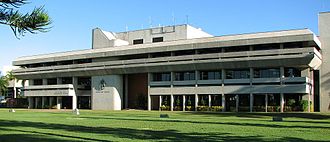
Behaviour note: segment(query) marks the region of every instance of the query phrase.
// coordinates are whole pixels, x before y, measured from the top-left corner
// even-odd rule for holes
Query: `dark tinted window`
[[[152,39],[152,42],[163,42],[163,37],[156,37]]]

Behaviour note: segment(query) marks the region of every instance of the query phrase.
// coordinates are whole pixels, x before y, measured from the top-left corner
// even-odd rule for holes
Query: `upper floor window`
[[[33,85],[42,85],[43,84],[43,80],[41,79],[34,79],[33,81]]]
[[[250,70],[248,69],[241,69],[239,70],[226,70],[226,79],[243,79],[250,78]]]
[[[280,44],[262,44],[260,45],[255,45],[253,46],[253,50],[267,50],[280,49]]]
[[[169,72],[165,72],[167,73],[153,73],[153,75],[152,78],[153,76],[152,80],[155,81],[171,81],[171,73]]]
[[[193,71],[189,71],[185,72],[175,72],[175,81],[180,81],[191,80],[195,80],[195,72]]]
[[[73,82],[73,81],[72,77],[64,77],[60,80],[62,80],[62,84],[72,84]]]
[[[57,83],[57,78],[51,78],[47,79],[47,85],[56,85]]]
[[[163,42],[163,37],[156,37],[152,39],[153,44],[154,43],[157,42]]]
[[[301,77],[301,71],[299,69],[295,68],[284,68],[284,73],[285,77]]]
[[[254,78],[279,78],[280,76],[280,72],[279,68],[271,68],[269,69],[254,69]]]
[[[133,39],[133,44],[143,44],[143,39],[135,39],[134,41]]]
[[[221,79],[221,71],[200,71],[200,80],[217,80]]]

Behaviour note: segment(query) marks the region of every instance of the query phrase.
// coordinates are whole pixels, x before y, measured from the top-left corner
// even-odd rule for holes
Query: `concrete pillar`
[[[32,97],[28,97],[28,109],[33,109],[34,107],[34,98]]]
[[[49,107],[52,108],[53,107],[53,103],[54,99],[51,95],[51,97],[49,97]]]
[[[208,107],[209,111],[211,108],[211,104],[212,106],[211,102],[212,100],[211,99],[211,95],[208,95],[208,105],[209,109]]]
[[[125,79],[125,87],[124,85],[125,89],[124,93],[125,91],[125,108],[128,108],[128,96],[129,98],[128,93],[128,75],[124,75]]]
[[[160,94],[159,99],[159,111],[161,111],[162,101],[162,96]]]
[[[268,112],[268,108],[267,110],[268,106],[268,94],[265,94],[265,112]]]
[[[174,97],[172,93],[170,96],[170,107],[171,109],[169,110],[173,111],[174,105]]]
[[[38,108],[39,98],[40,97],[35,97],[35,107],[33,107],[37,109]]]
[[[250,93],[250,112],[253,112],[253,107],[254,97],[252,93]]]
[[[222,80],[221,87],[222,91],[221,89],[222,94],[221,95],[222,103],[221,103],[223,108],[222,112],[225,112],[226,108],[226,104],[224,103],[226,103],[225,99],[224,88],[224,81],[226,74],[225,76],[225,71],[223,68],[221,71],[221,76]]]
[[[47,98],[44,96],[42,96],[41,99],[42,103],[41,108],[44,109],[45,108],[44,105],[45,107],[45,102]]]
[[[184,112],[185,110],[185,105],[186,107],[185,103],[186,105],[186,99],[185,95],[181,96],[183,97],[183,101],[182,106]]]
[[[77,97],[78,96],[74,95],[72,97],[72,110],[78,109],[77,108]]]
[[[236,100],[236,112],[240,111],[239,110],[239,95],[237,95],[235,96]]]
[[[62,78],[59,78],[58,76],[57,80],[57,84],[62,84]]]
[[[148,73],[148,79],[147,77],[148,85],[148,99],[147,97],[148,105],[148,111],[151,111],[151,102],[150,89],[150,83],[151,75],[152,74]]]
[[[198,94],[195,94],[195,111],[197,111],[198,103]]]
[[[280,106],[281,112],[284,112],[284,94],[282,93],[280,93]]]
[[[57,96],[57,109],[61,109],[62,105],[62,97],[61,96]]]
[[[222,95],[222,104],[223,110],[221,111],[225,112],[226,108],[225,102],[226,103],[225,99],[225,95],[223,93]]]
[[[42,85],[47,85],[47,79],[42,79]]]

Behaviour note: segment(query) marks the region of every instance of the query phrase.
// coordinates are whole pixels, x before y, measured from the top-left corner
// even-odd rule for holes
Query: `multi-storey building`
[[[221,107],[225,111],[286,111],[290,105],[290,109],[299,110],[294,107],[304,100],[308,101],[308,111],[323,109],[323,102],[320,98],[329,99],[320,94],[320,74],[319,69],[323,59],[321,52],[324,48],[316,35],[308,29],[289,30],[222,36],[213,36],[199,29],[186,25],[169,26],[117,33],[103,31],[97,28],[93,30],[92,49],[39,55],[18,58],[12,64],[21,67],[13,72],[19,79],[28,80],[29,85],[24,87],[23,93],[28,99],[30,108],[44,108],[48,107],[61,108],[85,108],[110,110],[133,109],[140,109],[157,110],[161,109],[176,110],[195,110],[205,108]],[[321,13],[320,29],[329,30],[326,26],[329,22],[330,13]],[[320,32],[322,44],[329,36],[329,32]]]

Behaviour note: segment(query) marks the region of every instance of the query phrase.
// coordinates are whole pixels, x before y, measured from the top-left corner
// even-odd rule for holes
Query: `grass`
[[[301,142],[308,141],[330,141],[330,114],[312,113],[213,113],[184,112],[132,111],[99,111],[81,110],[79,116],[76,116],[69,111],[41,110],[18,110],[14,113],[8,112],[8,109],[0,109],[0,142],[17,142],[56,141],[60,142],[83,141],[185,141],[297,141]],[[284,122],[274,122],[270,120],[275,115],[284,117]],[[170,118],[159,118],[159,114],[169,114]]]

